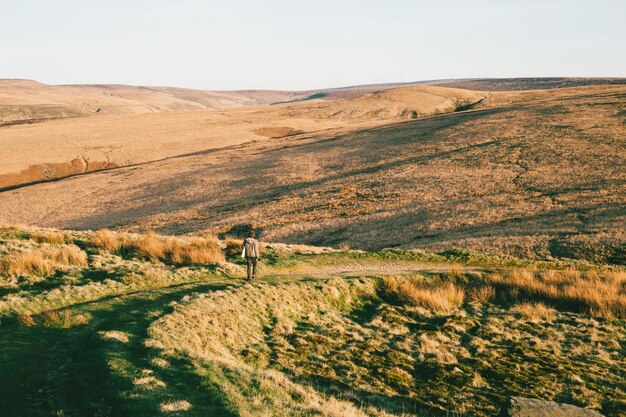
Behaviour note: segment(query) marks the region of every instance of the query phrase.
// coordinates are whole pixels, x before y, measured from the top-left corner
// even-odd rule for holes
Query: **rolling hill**
[[[239,145],[256,140],[298,134],[314,134],[321,131],[350,131],[398,120],[454,111],[458,108],[480,101],[486,94],[463,90],[420,86],[370,92],[363,90],[359,93],[337,92],[323,98],[271,106],[258,106],[216,111],[173,111],[143,114],[103,114],[58,120],[51,120],[41,123],[0,127],[0,142],[4,151],[0,156],[0,189],[44,180],[55,179],[109,168],[133,165],[220,148]]]
[[[0,381],[11,381],[0,390],[2,416],[289,416],[366,417],[540,415],[626,417],[623,351],[626,331],[626,86],[618,80],[556,79],[445,80],[424,85],[362,86],[311,92],[205,92],[179,89],[118,86],[44,86],[27,81],[0,90],[0,111],[12,119],[0,127]],[[247,281],[241,238],[251,230],[258,232],[262,254],[256,280]]]
[[[306,97],[307,93],[256,90],[246,91],[210,91],[165,87],[147,87],[120,85],[48,85],[30,80],[6,80],[0,80],[0,125],[31,123],[49,119],[95,115],[118,114],[137,114],[172,111],[194,111],[219,108],[227,108],[266,104],[278,101],[291,100]]]
[[[153,230],[177,234],[208,232],[228,235],[252,223],[266,240],[327,245],[348,244],[355,248],[420,247],[437,250],[454,246],[537,258],[566,257],[613,263],[624,263],[625,186],[624,107],[626,88],[618,84],[542,90],[482,93],[438,87],[405,87],[335,100],[295,103],[216,112],[180,113],[68,120],[2,129],[2,141],[14,150],[4,155],[3,170],[15,173],[34,165],[70,160],[86,152],[107,152],[116,169],[3,192],[0,204],[1,221],[56,227],[86,229],[112,227],[123,230]],[[67,141],[67,132],[83,123],[77,142]],[[34,148],[42,149],[33,160],[18,160]],[[25,176],[11,179],[17,184],[39,179]],[[61,160],[48,160],[46,148],[54,155]],[[148,128],[142,129],[138,118],[145,118]],[[105,120],[112,130],[100,130]]]
[[[98,115],[115,115],[208,110],[234,108],[303,101],[314,99],[344,98],[407,84],[371,85],[301,91],[257,90],[217,91],[155,86],[136,86],[113,84],[98,84],[50,85],[27,79],[0,79],[0,126],[35,123],[47,120]],[[435,84],[439,82],[415,82],[410,84]]]

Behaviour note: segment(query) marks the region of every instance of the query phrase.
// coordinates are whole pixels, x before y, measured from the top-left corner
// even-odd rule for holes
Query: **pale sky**
[[[0,0],[0,78],[28,78],[51,84],[90,83],[114,83],[184,87],[204,89],[239,89],[256,88],[297,90],[362,84],[473,77],[570,76],[626,76],[626,0],[450,0],[444,1],[396,0],[239,0],[210,1],[189,0]]]

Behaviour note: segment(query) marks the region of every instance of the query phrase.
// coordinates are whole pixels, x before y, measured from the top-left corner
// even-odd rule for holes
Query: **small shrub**
[[[52,311],[48,311],[37,315],[32,315],[27,313],[18,315],[17,318],[19,323],[24,326],[30,327],[37,326],[65,329],[80,325],[86,324],[88,321],[88,317],[82,314],[74,314],[69,310],[60,311],[56,310]]]
[[[468,291],[468,295],[471,301],[481,304],[492,302],[495,298],[496,292],[494,288],[490,286],[482,286],[480,287],[472,288]]]

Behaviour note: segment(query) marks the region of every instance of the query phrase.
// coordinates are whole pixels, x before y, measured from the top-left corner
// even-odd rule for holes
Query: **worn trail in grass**
[[[158,290],[150,290],[70,307],[73,314],[88,314],[92,316],[89,324],[66,329],[42,327],[26,327],[16,324],[5,324],[0,339],[2,358],[0,365],[0,380],[10,382],[4,386],[0,401],[0,408],[6,416],[46,416],[55,415],[98,416],[155,415],[153,400],[147,402],[138,392],[142,384],[133,383],[150,376],[153,367],[149,362],[151,352],[143,344],[147,327],[156,319],[170,310],[169,304],[191,292],[210,291],[224,288],[226,284],[217,282],[174,286]],[[169,387],[168,395],[163,398],[164,402],[177,393],[187,398],[196,394],[204,399],[193,403],[204,403],[204,414],[213,409],[216,415],[224,415],[219,403],[214,403],[199,379],[186,369],[186,364],[182,362],[158,376]]]
[[[160,406],[167,410],[168,405],[176,409],[182,399],[195,405],[185,415],[206,415],[226,416],[230,414],[219,401],[219,395],[211,395],[211,383],[198,375],[189,361],[183,358],[164,367],[159,365],[156,352],[144,346],[147,328],[156,320],[172,310],[172,302],[177,302],[190,294],[215,291],[231,286],[246,285],[242,280],[209,276],[206,281],[177,284],[167,287],[114,296],[106,296],[98,300],[75,304],[65,308],[74,316],[83,315],[89,317],[88,324],[64,328],[37,326],[26,327],[16,322],[5,322],[0,337],[0,381],[11,381],[4,386],[0,398],[0,408],[5,416],[123,416],[154,415]],[[329,274],[287,274],[279,273],[266,276],[260,282],[280,283],[330,278]],[[355,267],[345,267],[335,272],[345,276],[355,272],[371,274],[382,271]],[[431,265],[413,266],[400,269],[405,272],[432,269]]]
[[[238,240],[212,243],[207,239],[87,232],[65,232],[0,228],[0,381],[4,382],[0,395],[2,416],[137,416],[174,415],[195,416],[264,415],[391,416],[407,410],[428,410],[429,415],[468,411],[472,415],[491,416],[508,394],[534,396],[600,409],[608,416],[626,416],[615,381],[626,371],[619,359],[624,340],[622,283],[626,278],[621,266],[601,266],[573,260],[534,261],[459,250],[434,253],[417,250],[348,251],[276,244],[265,246],[260,279],[251,286],[244,281],[245,269]],[[384,283],[398,278],[398,297],[390,297]],[[557,385],[546,377],[555,373],[551,363],[559,363]],[[532,365],[532,378],[519,369],[518,364]],[[407,292],[406,281],[417,283]],[[455,395],[462,389],[464,400]]]

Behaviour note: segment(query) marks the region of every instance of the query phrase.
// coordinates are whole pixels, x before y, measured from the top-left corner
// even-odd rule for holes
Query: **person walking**
[[[246,258],[247,262],[247,277],[249,281],[255,280],[257,273],[257,262],[260,258],[259,242],[255,238],[255,231],[250,231],[247,238],[243,241],[242,249]]]

